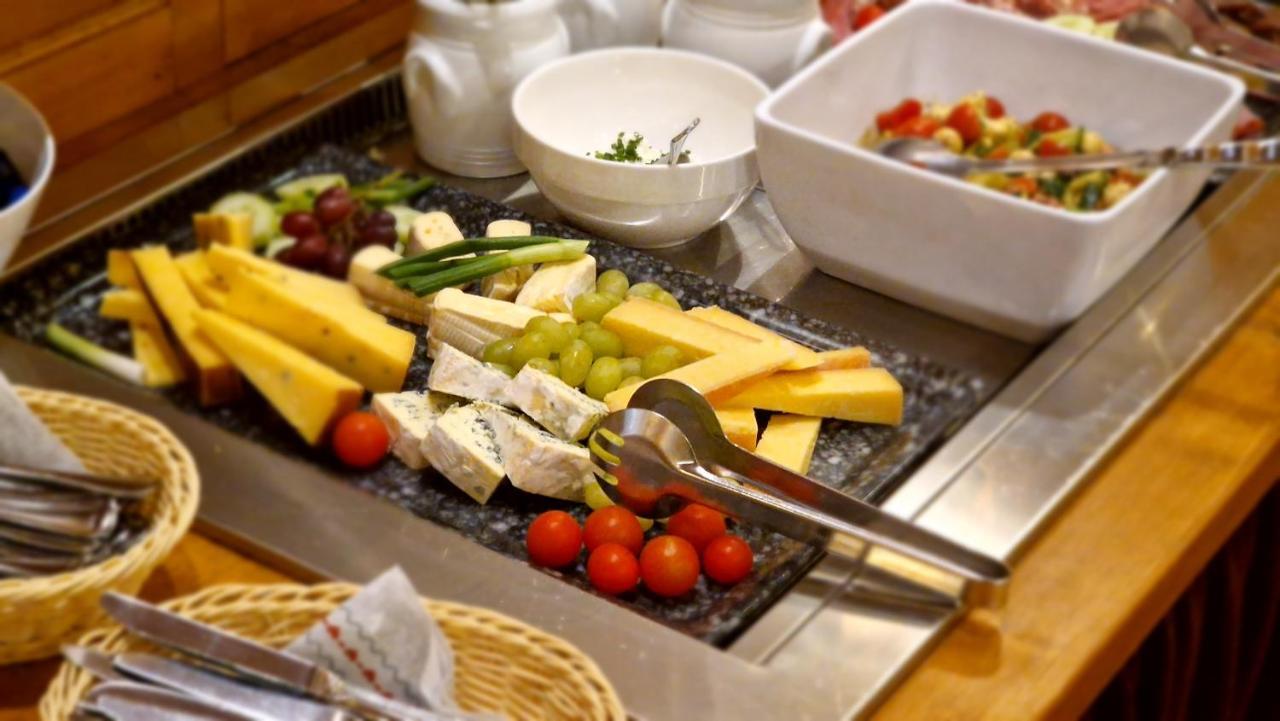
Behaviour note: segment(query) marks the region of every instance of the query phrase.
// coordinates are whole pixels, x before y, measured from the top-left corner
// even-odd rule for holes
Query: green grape
[[[513,367],[507,364],[493,363],[486,364],[490,367],[500,371],[509,376],[514,376],[516,371]]]
[[[646,378],[651,378],[671,371],[685,364],[684,354],[676,347],[669,345],[663,345],[655,348],[645,355],[642,360],[642,375]]]
[[[606,356],[616,358],[623,356],[623,344],[621,338],[613,332],[603,328],[591,330],[584,330],[580,339],[585,342],[591,347],[594,357],[598,358]]]
[[[572,338],[561,323],[548,316],[539,316],[531,319],[526,325],[526,333],[533,332],[543,333],[548,339],[551,344],[551,350],[552,354],[558,353]]]
[[[586,504],[593,510],[597,510],[611,506],[615,504],[602,488],[600,484],[606,481],[589,480],[585,482],[583,487]]]
[[[596,283],[596,291],[614,296],[620,299],[626,296],[630,283],[624,272],[614,269],[610,269],[600,274]]]
[[[631,286],[627,292],[627,297],[637,296],[653,300],[658,293],[665,292],[661,287],[655,283],[649,282],[641,282]]]
[[[583,334],[592,331],[598,330],[602,327],[599,323],[592,321],[587,321],[578,324],[580,329],[579,334],[579,338],[581,338]]]
[[[642,383],[647,379],[637,375],[633,375],[624,378],[619,385],[619,388],[623,388]]]
[[[588,292],[576,297],[573,302],[573,316],[579,321],[593,321],[598,322],[611,310],[621,302],[618,297],[598,292]]]
[[[535,357],[526,362],[526,367],[530,367],[547,373],[554,376],[559,376],[559,362],[548,358]]]
[[[682,311],[683,309],[675,296],[664,290],[654,295],[652,299],[657,302],[673,308],[678,311]]]
[[[638,357],[631,356],[620,359],[621,366],[624,378],[632,376],[643,376],[642,369],[642,359]]]
[[[497,340],[490,343],[485,346],[482,353],[482,360],[487,363],[509,365],[511,361],[512,352],[516,344],[517,338],[506,338]]]
[[[523,334],[517,341],[511,354],[510,365],[517,369],[521,368],[530,360],[534,358],[549,358],[552,352],[551,342],[546,335],[538,331]]]
[[[613,357],[598,357],[593,363],[585,382],[585,390],[587,395],[601,401],[605,395],[617,388],[622,379],[619,361]]]
[[[560,360],[559,376],[564,382],[573,387],[580,387],[585,381],[591,368],[594,358],[591,348],[583,340],[573,340],[561,351]]]
[[[570,321],[563,321],[561,324],[565,331],[569,336],[571,341],[580,338],[581,328],[577,323]]]

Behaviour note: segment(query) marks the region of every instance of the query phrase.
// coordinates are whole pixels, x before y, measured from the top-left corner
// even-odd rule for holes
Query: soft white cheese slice
[[[487,401],[504,405],[511,405],[504,391],[511,380],[506,374],[447,344],[441,344],[433,348],[434,361],[429,373],[427,385],[430,390],[479,401]]]
[[[607,404],[591,398],[570,386],[557,377],[531,367],[526,366],[509,382],[503,397],[556,436],[567,441],[577,441],[586,437],[609,412]]]
[[[593,465],[586,447],[556,438],[523,418],[492,405],[486,404],[490,410],[484,411],[494,430],[507,475],[515,487],[529,493],[578,502],[584,502],[584,484],[593,479]]]
[[[547,312],[562,312],[571,313],[573,300],[580,295],[594,290],[596,278],[596,262],[593,256],[586,255],[576,260],[542,265],[526,282],[516,298],[515,303]]]
[[[476,405],[452,407],[438,418],[422,443],[422,453],[433,468],[470,497],[482,504],[486,503],[502,481],[505,471],[494,429],[482,409]]]
[[[391,439],[391,452],[411,469],[420,470],[430,465],[421,450],[422,443],[441,414],[458,402],[457,398],[445,394],[427,391],[407,391],[396,393],[378,393],[373,396],[371,406],[374,413],[384,422]]]

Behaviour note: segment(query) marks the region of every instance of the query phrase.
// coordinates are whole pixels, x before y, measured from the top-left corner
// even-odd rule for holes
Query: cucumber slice
[[[265,257],[273,259],[285,250],[292,247],[296,243],[296,239],[288,236],[280,236],[273,239],[266,244],[264,252]]]
[[[411,228],[413,220],[423,213],[405,205],[388,205],[382,209],[392,214],[396,220],[396,229],[399,242],[403,243],[407,241]]]
[[[304,176],[277,186],[274,191],[277,196],[284,200],[289,200],[302,197],[313,198],[323,191],[331,187],[338,186],[346,188],[349,184],[345,176],[341,174],[319,174],[315,175]]]
[[[255,245],[260,247],[278,234],[278,218],[272,204],[260,195],[246,192],[233,192],[221,198],[210,207],[210,213],[248,213],[252,218],[252,234]]]

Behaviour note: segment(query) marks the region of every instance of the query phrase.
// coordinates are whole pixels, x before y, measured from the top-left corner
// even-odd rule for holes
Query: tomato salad
[[[867,130],[860,143],[871,149],[894,137],[914,137],[934,140],[958,154],[991,159],[1049,157],[1082,154],[1103,154],[1115,151],[1097,132],[1073,124],[1059,112],[1043,112],[1024,124],[1007,115],[1004,106],[997,98],[976,91],[951,105],[936,103],[925,104],[914,98],[909,98],[876,116],[875,127]],[[1142,182],[1143,175],[1123,169],[1108,171],[1028,173],[1024,174],[976,173],[965,180],[990,189],[1046,205],[1074,211],[1100,211],[1116,205]]]

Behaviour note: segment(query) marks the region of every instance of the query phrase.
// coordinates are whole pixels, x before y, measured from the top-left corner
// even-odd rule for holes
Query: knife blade
[[[202,699],[215,706],[263,721],[349,721],[352,717],[343,710],[298,697],[251,686],[215,672],[201,669],[181,662],[149,654],[137,653],[124,653],[114,658],[114,668],[130,677]]]
[[[83,700],[89,707],[100,709],[118,721],[255,721],[255,719],[213,707],[204,702],[182,694],[152,686],[125,681],[109,681],[93,686]]]
[[[120,673],[116,671],[113,665],[114,656],[88,647],[72,645],[64,645],[61,649],[62,656],[75,665],[87,671],[99,680],[108,681],[115,681],[124,680]]]

